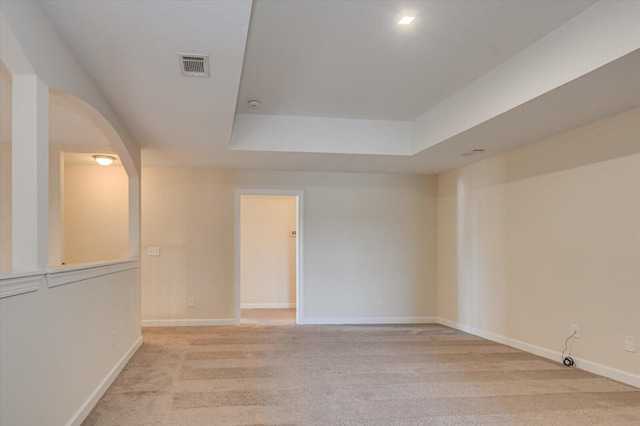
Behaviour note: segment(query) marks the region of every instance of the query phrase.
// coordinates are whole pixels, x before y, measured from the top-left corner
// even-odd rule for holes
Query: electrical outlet
[[[378,297],[377,303],[378,305],[382,305],[384,304],[384,300],[383,297]]]
[[[147,255],[150,256],[160,256],[160,247],[148,247],[147,250]]]
[[[625,350],[631,352],[635,352],[635,338],[632,336],[625,336]]]
[[[570,335],[575,338],[579,338],[580,336],[579,326],[574,324],[570,326]]]
[[[194,307],[195,305],[194,299],[193,297],[189,297],[187,302],[187,306],[190,307]]]

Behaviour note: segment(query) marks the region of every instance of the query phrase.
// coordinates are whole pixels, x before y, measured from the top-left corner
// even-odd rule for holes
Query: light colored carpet
[[[144,343],[83,424],[87,426],[100,425],[496,425],[640,425],[640,389],[574,369],[498,344],[439,325],[391,326],[311,326],[246,324],[234,327],[149,328],[143,331]]]

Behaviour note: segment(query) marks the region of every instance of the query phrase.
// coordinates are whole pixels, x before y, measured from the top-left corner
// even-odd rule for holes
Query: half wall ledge
[[[48,288],[51,288],[89,279],[128,270],[140,268],[140,263],[139,259],[130,259],[125,260],[110,261],[82,264],[78,265],[66,266],[54,269],[48,269],[46,275]]]

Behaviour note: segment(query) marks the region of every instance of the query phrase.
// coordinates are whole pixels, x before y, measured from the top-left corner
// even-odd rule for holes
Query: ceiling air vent
[[[178,54],[180,65],[181,75],[185,77],[210,77],[209,64],[209,55],[193,54]]]

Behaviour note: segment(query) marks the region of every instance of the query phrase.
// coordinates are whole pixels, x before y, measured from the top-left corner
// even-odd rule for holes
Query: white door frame
[[[296,323],[301,324],[304,318],[303,311],[303,219],[303,195],[304,191],[300,190],[268,189],[235,189],[235,323],[240,325],[241,315],[241,291],[240,284],[241,242],[240,238],[241,220],[241,195],[261,195],[292,196],[296,197],[296,221],[297,225],[296,234]]]

